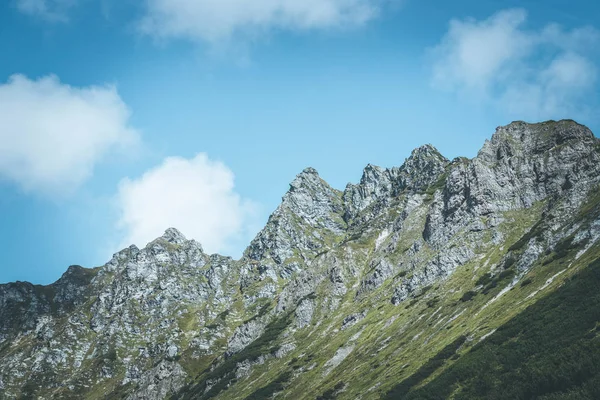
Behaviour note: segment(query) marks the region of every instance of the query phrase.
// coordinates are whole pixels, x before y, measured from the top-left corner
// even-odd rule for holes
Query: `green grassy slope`
[[[389,392],[386,399],[538,399],[550,400],[561,399],[600,399],[600,259],[596,259],[589,266],[567,280],[563,286],[531,306],[497,330],[494,334],[478,344],[441,374],[420,388],[419,383],[427,378],[429,370],[426,366],[402,382]],[[438,362],[434,360],[427,363],[431,367],[436,366]]]

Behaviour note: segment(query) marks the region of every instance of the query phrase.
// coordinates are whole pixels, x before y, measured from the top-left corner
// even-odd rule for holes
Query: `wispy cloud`
[[[586,112],[586,107],[581,103],[589,93],[594,91],[598,76],[598,66],[594,63],[592,54],[600,43],[600,33],[595,29],[587,26],[568,31],[556,24],[550,24],[537,30],[526,27],[527,13],[521,9],[512,9],[499,12],[487,19],[479,21],[474,19],[452,20],[448,31],[441,41],[431,52],[433,60],[433,85],[440,89],[447,90],[488,102],[514,116],[535,119],[580,116]]]
[[[146,0],[146,13],[139,26],[143,33],[159,38],[180,38],[211,43],[228,41],[234,38],[245,38],[273,30],[310,30],[359,26],[373,19],[380,13],[382,6],[391,0],[218,0]]]
[[[140,13],[130,21],[137,28],[137,32],[161,42],[169,40],[180,39],[209,45],[213,51],[232,50],[246,50],[252,43],[270,33],[278,31],[309,31],[356,28],[378,17],[384,9],[397,9],[405,0],[212,0],[142,0],[133,8]],[[50,22],[68,22],[74,8],[85,2],[84,0],[13,0],[16,7],[22,13]],[[101,0],[99,9],[107,19],[113,6],[121,4],[112,0]]]
[[[14,75],[4,84],[0,84],[0,177],[16,183],[25,190],[52,196],[61,196],[70,193],[90,176],[96,163],[114,149],[133,145],[138,141],[138,133],[128,125],[130,113],[114,86],[73,87],[60,82],[56,76],[49,76],[33,81],[22,75]]]
[[[77,4],[77,0],[16,0],[16,8],[23,13],[51,22],[64,22],[68,21],[68,11]]]
[[[248,227],[252,225],[255,209],[253,202],[241,198],[234,188],[234,176],[231,170],[221,162],[210,160],[206,154],[201,153],[191,159],[176,157],[167,158],[159,165],[149,170],[137,179],[124,179],[120,184],[117,199],[117,204],[120,214],[118,227],[125,231],[125,239],[122,245],[134,244],[142,246],[159,236],[169,227],[175,227],[188,237],[196,239],[210,252],[228,251],[232,241],[245,234]]]

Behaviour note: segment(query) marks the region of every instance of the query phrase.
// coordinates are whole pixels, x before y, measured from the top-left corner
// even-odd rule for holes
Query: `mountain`
[[[72,265],[56,283],[45,287],[17,281],[0,287],[0,398],[115,399],[381,399],[600,399],[600,141],[585,127],[571,120],[533,124],[518,121],[497,129],[474,158],[447,159],[429,144],[414,150],[401,167],[386,169],[368,164],[358,184],[349,184],[343,192],[330,187],[311,167],[301,172],[240,260],[205,253],[201,245],[172,228],[142,249],[132,246],[117,253],[106,265],[91,270]]]

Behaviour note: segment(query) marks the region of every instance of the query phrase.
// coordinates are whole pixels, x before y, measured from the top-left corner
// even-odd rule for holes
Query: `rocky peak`
[[[589,128],[571,120],[552,121],[552,120],[540,123],[528,123],[521,121],[516,121],[504,126],[498,127],[490,140],[486,140],[485,144],[478,154],[478,158],[493,162],[508,156],[519,155],[523,156],[532,155],[540,155],[558,146],[569,145],[579,148],[598,142]]]
[[[75,306],[80,304],[85,301],[86,297],[92,289],[90,285],[93,279],[99,273],[99,268],[90,269],[75,265],[71,265],[58,281],[49,286],[50,291],[53,295],[50,300],[55,303],[56,309],[60,312],[69,311]]]
[[[252,242],[245,254],[250,258],[255,259],[264,258],[268,255],[279,264],[295,255],[294,250],[308,256],[323,245],[323,238],[319,231],[327,232],[329,234],[338,235],[345,231],[346,227],[342,218],[343,210],[342,200],[340,192],[332,188],[322,179],[314,168],[306,168],[291,182],[289,190],[284,196],[280,205],[270,217],[265,227]]]
[[[531,124],[519,121],[497,128],[491,139],[487,140],[475,159],[455,162],[449,169],[442,193],[429,214],[424,237],[432,243],[443,244],[459,229],[483,216],[487,218],[501,218],[499,212],[528,208],[540,201],[562,199],[570,210],[576,209],[598,182],[600,174],[600,151],[599,142],[587,127],[570,120]]]
[[[170,227],[172,228],[168,228],[160,238],[161,239],[173,244],[180,245],[181,245],[187,242],[187,238],[178,230],[176,228]]]
[[[83,287],[89,285],[94,276],[98,273],[98,268],[93,269],[85,268],[81,266],[77,265],[70,265],[67,270],[61,277],[61,278],[51,285],[58,288],[63,287]]]
[[[396,171],[379,167],[369,163],[364,169],[359,184],[348,184],[345,189],[343,196],[344,204],[346,209],[345,218],[348,220],[354,219],[358,213],[381,199],[389,198],[393,191]]]
[[[72,265],[67,268],[67,270],[55,284],[60,284],[63,282],[77,280],[81,280],[87,278],[90,270],[83,267],[79,265]]]
[[[390,169],[386,169],[370,164],[368,164],[364,169],[359,185],[362,192],[366,195],[375,195],[376,197],[380,197],[385,194],[389,194],[392,189],[393,183],[395,179],[395,171]]]
[[[425,190],[439,180],[449,164],[449,160],[444,157],[432,145],[427,144],[412,151],[402,166],[389,169],[385,169],[369,164],[364,170],[359,185],[348,184],[345,190],[343,197],[346,209],[345,218],[349,220],[356,218],[359,213],[375,203],[382,206],[404,191],[419,192]]]
[[[580,181],[587,182],[588,177],[593,177],[598,169],[599,141],[588,128],[571,120],[549,121],[533,124],[517,121],[503,127],[498,127],[490,140],[486,142],[472,163],[477,170],[491,169],[494,179],[505,185],[521,185],[520,189],[514,192],[534,192],[537,201],[551,194],[556,195]]]
[[[293,185],[294,181],[295,181],[304,177],[319,177],[319,173],[318,172],[315,168],[311,167],[307,167],[301,171],[296,177],[296,178],[292,183]]]
[[[332,213],[335,214],[342,212],[340,193],[336,190],[330,187],[319,175],[315,169],[310,167],[303,170],[291,183],[288,192],[283,196],[282,207],[288,210],[306,222],[313,226],[321,226],[336,229],[326,222],[330,219]]]
[[[294,180],[290,183],[288,192],[283,196],[283,203],[288,202],[292,203],[296,201],[301,197],[307,194],[313,197],[323,193],[323,194],[327,194],[333,191],[331,187],[320,177],[316,169],[308,167],[296,176]]]
[[[515,121],[507,125],[496,128],[496,134],[504,132],[510,135],[514,138],[524,142],[527,138],[527,133],[538,139],[554,140],[557,145],[568,140],[587,139],[594,137],[590,129],[572,120],[562,120],[558,121],[550,120],[545,122],[535,123],[529,123],[522,121]]]
[[[371,185],[378,182],[385,177],[386,173],[388,170],[372,164],[368,164],[364,169],[360,182],[361,185],[366,186]]]
[[[434,146],[427,144],[413,150],[399,170],[399,190],[423,191],[435,183],[445,171],[450,162],[447,158],[442,155]]]
[[[407,161],[412,160],[425,160],[433,158],[437,159],[446,160],[441,154],[433,145],[429,144],[425,144],[416,148],[411,151],[411,154],[407,160]]]

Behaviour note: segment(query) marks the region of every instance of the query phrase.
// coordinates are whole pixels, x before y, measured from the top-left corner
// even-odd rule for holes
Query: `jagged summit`
[[[541,154],[561,145],[569,144],[579,151],[583,147],[592,145],[599,142],[589,128],[572,120],[564,120],[556,121],[552,120],[538,123],[529,123],[521,121],[516,121],[504,126],[497,127],[490,140],[486,140],[478,155],[484,157],[495,152],[497,157],[514,154]]]
[[[537,123],[529,123],[521,121],[516,121],[504,126],[498,127],[490,139],[485,141],[484,145],[478,153],[476,159],[489,163],[495,163],[501,160],[516,157],[526,163],[528,159],[542,155],[553,157],[576,159],[582,154],[593,152],[592,147],[600,143],[589,128],[572,120],[562,120],[560,121],[549,121]],[[566,160],[555,159],[551,167],[560,169]]]
[[[438,150],[431,144],[425,144],[412,150],[409,159],[424,158],[434,157],[439,158],[444,158]]]
[[[381,175],[385,173],[386,169],[382,167],[369,163],[363,170],[363,174],[362,175],[359,183],[362,184],[367,184],[374,179],[378,179]]]
[[[496,128],[496,132],[504,130],[509,132],[516,133],[516,132],[530,130],[537,133],[548,132],[566,134],[570,136],[585,136],[590,137],[594,136],[590,129],[586,126],[570,119],[563,119],[561,120],[549,120],[541,122],[531,123],[520,120],[514,121],[504,126],[500,126]]]
[[[338,191],[332,188],[326,181],[322,179],[314,168],[308,167],[295,177],[295,179],[290,183],[290,187],[287,193],[283,197],[281,204],[299,212],[311,212],[307,208],[316,207],[319,205],[335,203],[339,196]]]
[[[358,185],[363,186],[368,191],[381,190],[383,186],[386,188],[382,190],[391,190],[391,186],[398,185],[405,186],[409,185],[408,181],[415,180],[421,180],[417,175],[424,175],[430,173],[429,169],[436,168],[438,164],[444,166],[450,162],[431,144],[426,144],[412,150],[410,155],[400,167],[385,168],[368,163],[364,170]],[[403,174],[409,174],[411,179],[406,176],[399,176]],[[356,185],[349,183],[346,188]]]
[[[347,220],[355,218],[358,213],[375,203],[379,202],[383,204],[404,191],[422,192],[438,183],[452,163],[431,144],[425,144],[414,149],[400,167],[384,168],[370,163],[366,165],[358,184],[348,183],[343,193],[331,188],[314,167],[306,167],[294,178],[287,193],[282,197],[282,204],[269,221],[278,225],[284,210],[306,222],[308,226],[326,228],[339,233],[347,229],[340,216]],[[494,163],[505,154],[522,153],[530,148],[521,146],[514,151],[509,148],[515,146],[514,140],[532,146],[544,141],[556,145],[569,141],[587,143],[599,141],[587,127],[572,120],[562,120],[537,123],[516,121],[504,126],[498,126],[491,139],[486,141],[477,158]],[[170,227],[164,234],[150,243],[161,240],[180,245],[189,241],[177,228]],[[138,248],[133,245],[122,252],[139,252]],[[253,243],[262,237],[260,233]],[[277,261],[285,259],[276,256]],[[255,253],[251,258],[260,257]],[[528,205],[531,200],[524,200]],[[467,158],[459,158],[467,162]],[[278,242],[271,239],[271,243]]]
[[[289,190],[283,197],[280,205],[269,218],[267,224],[258,234],[244,253],[249,258],[254,260],[269,257],[278,264],[282,264],[300,254],[313,253],[315,249],[323,245],[323,236],[318,232],[322,231],[329,235],[334,234],[340,234],[345,231],[346,226],[341,216],[343,212],[341,193],[333,188],[319,176],[315,169],[310,167],[305,169],[291,182]]]
[[[311,167],[307,167],[298,175],[319,175],[317,170],[315,168]]]
[[[555,144],[560,144],[572,140],[587,140],[595,137],[589,128],[572,120],[565,120],[555,121],[551,120],[538,123],[528,123],[521,121],[516,121],[511,123],[506,126],[497,128],[494,136],[492,136],[492,140],[497,133],[505,133],[516,139],[525,142],[534,139],[544,141],[549,141]]]
[[[377,186],[381,186],[382,181],[391,181],[392,178],[390,170],[382,167],[371,164],[369,164],[363,169],[363,173],[360,180],[358,185],[362,186],[368,191],[372,191],[377,190]],[[349,183],[348,185],[352,186],[354,185]]]
[[[398,178],[400,190],[424,191],[429,187],[437,182],[437,181],[444,172],[450,161],[440,153],[434,146],[427,144],[412,151],[410,155],[399,169]]]
[[[175,228],[171,227],[171,228],[166,229],[164,233],[160,238],[170,243],[176,244],[180,245],[186,243],[187,239],[180,231]]]
[[[290,184],[289,190],[284,198],[289,194],[298,191],[306,190],[311,191],[318,191],[329,188],[329,186],[319,175],[316,169],[310,167],[306,167],[302,172],[298,174]]]
[[[429,185],[433,184],[450,162],[431,144],[426,144],[413,150],[410,155],[400,167],[385,168],[369,163],[364,169],[358,184],[348,183],[342,195],[348,208],[365,209],[373,200],[387,196],[393,196],[406,189],[418,191],[426,189]],[[331,198],[336,197],[336,190],[331,188],[319,175],[313,167],[307,167],[290,183],[290,189],[283,199],[284,203],[296,200],[298,192],[305,194],[327,193]]]
[[[413,150],[410,155],[400,167],[384,168],[370,164],[366,166],[358,184],[347,184],[343,194],[346,220],[353,220],[364,210],[377,204],[382,207],[403,192],[422,192],[436,183],[445,171],[449,161],[432,145],[428,144]]]

